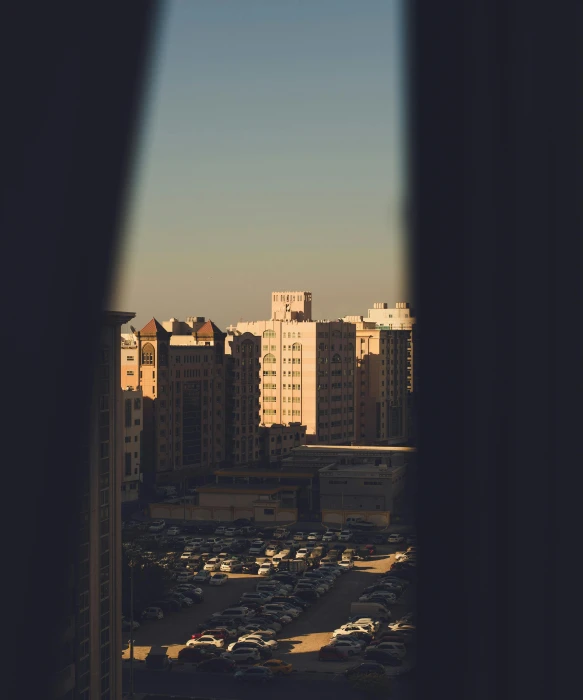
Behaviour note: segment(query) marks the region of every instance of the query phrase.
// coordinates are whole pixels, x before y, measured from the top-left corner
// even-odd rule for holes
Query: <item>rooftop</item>
[[[268,495],[274,495],[282,491],[298,490],[300,486],[292,485],[282,485],[275,482],[271,484],[267,483],[255,485],[243,484],[212,484],[196,487],[198,493],[213,493],[233,494],[242,493]]]
[[[235,469],[228,469],[226,470],[219,470],[214,472],[214,475],[220,477],[238,477],[242,478],[246,477],[261,478],[267,478],[271,477],[275,479],[286,478],[305,478],[311,476],[305,472],[283,470],[276,472],[273,470],[257,470]]]
[[[341,452],[378,452],[395,453],[404,452],[415,453],[418,449],[414,447],[374,446],[346,446],[324,445],[307,445],[294,448],[292,452],[296,454],[304,452],[306,454],[310,452],[315,453],[318,451]]]
[[[380,477],[390,477],[394,471],[403,468],[401,465],[394,466],[390,466],[386,464],[382,464],[378,465],[362,463],[363,464],[337,464],[325,466],[318,470],[320,473],[333,474],[356,472],[363,475],[367,473]]]

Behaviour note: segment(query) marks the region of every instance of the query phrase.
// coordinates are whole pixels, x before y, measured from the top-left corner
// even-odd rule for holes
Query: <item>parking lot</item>
[[[363,589],[375,582],[376,578],[389,570],[395,558],[395,553],[400,547],[392,545],[380,545],[371,560],[356,562],[353,570],[340,576],[335,586],[295,620],[281,629],[277,636],[280,648],[273,656],[293,665],[294,672],[312,671],[339,672],[357,661],[358,656],[347,662],[318,662],[318,650],[329,642],[333,631],[348,620],[351,601],[356,602]],[[163,619],[146,621],[134,633],[134,658],[143,661],[152,646],[167,646],[169,657],[175,658],[186,643],[197,630],[197,625],[207,619],[210,615],[238,602],[243,593],[254,591],[257,584],[264,577],[248,574],[230,574],[226,586],[217,587],[203,586],[205,598],[203,603],[172,613],[167,613]],[[408,589],[399,605],[392,606],[393,618],[412,609],[412,589]],[[124,652],[123,657],[129,659],[129,647]]]

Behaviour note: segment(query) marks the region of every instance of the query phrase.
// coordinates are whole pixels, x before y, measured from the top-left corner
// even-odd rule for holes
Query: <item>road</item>
[[[201,698],[216,698],[220,700],[257,700],[258,693],[267,697],[275,696],[279,700],[296,700],[301,694],[302,700],[337,700],[339,694],[348,700],[360,700],[361,695],[350,688],[346,681],[341,675],[313,674],[313,678],[302,675],[275,678],[267,694],[255,685],[240,684],[231,676],[211,675],[188,673],[140,670],[135,673],[134,688],[136,693],[162,694]],[[409,700],[412,696],[412,687],[407,683],[394,683],[391,700]],[[129,692],[129,670],[123,669],[123,693]]]

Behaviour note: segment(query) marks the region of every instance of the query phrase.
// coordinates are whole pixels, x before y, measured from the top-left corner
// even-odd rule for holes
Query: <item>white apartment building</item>
[[[377,327],[389,330],[402,331],[406,332],[408,347],[408,374],[407,378],[408,384],[408,392],[413,393],[415,389],[416,378],[414,368],[414,347],[416,339],[416,319],[413,310],[408,302],[398,302],[395,307],[390,308],[387,302],[378,302],[373,304],[373,309],[368,309],[368,317],[364,318],[364,322],[374,323]]]
[[[230,331],[242,333],[248,332],[261,338],[261,425],[300,423],[307,428],[306,440],[311,443],[348,444],[354,439],[354,382],[356,341],[354,324],[338,321],[315,321],[311,320],[312,298],[311,292],[273,292],[272,297],[272,312],[270,321],[238,322]]]

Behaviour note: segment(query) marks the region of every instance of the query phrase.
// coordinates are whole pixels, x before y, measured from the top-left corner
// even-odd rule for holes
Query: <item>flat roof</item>
[[[413,447],[378,446],[345,446],[323,445],[304,445],[292,449],[295,454],[299,451],[313,452],[318,450],[334,452],[350,451],[357,452],[417,452],[417,448]]]
[[[312,476],[307,472],[292,472],[284,471],[277,473],[271,472],[239,470],[220,470],[213,473],[217,476],[222,476],[244,477],[283,478],[304,478]]]
[[[338,464],[325,466],[319,470],[320,472],[333,473],[362,472],[367,472],[377,474],[380,476],[386,475],[388,477],[397,469],[404,469],[406,465],[378,465],[363,463],[359,464]]]
[[[300,486],[294,485],[283,485],[282,484],[260,484],[256,485],[242,484],[211,484],[195,488],[198,493],[222,493],[229,494],[244,493],[268,495],[276,494],[282,491],[298,490]]]

